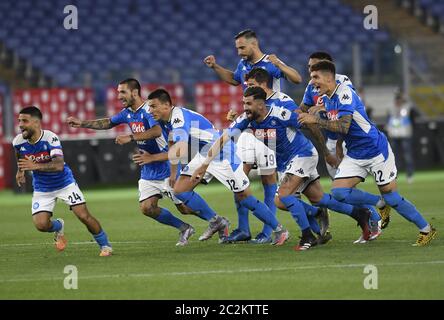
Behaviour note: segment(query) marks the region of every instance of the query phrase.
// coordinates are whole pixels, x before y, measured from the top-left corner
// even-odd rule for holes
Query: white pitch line
[[[199,275],[222,274],[253,273],[251,272],[267,272],[290,271],[317,269],[321,268],[325,269],[332,268],[362,268],[370,263],[360,263],[358,264],[345,264],[323,265],[312,265],[296,267],[265,268],[243,269],[209,270],[186,272],[141,273],[137,274],[124,274],[92,275],[79,277],[79,280],[103,279],[110,278],[143,278],[161,276],[192,276]],[[18,278],[0,279],[0,283],[25,282],[48,281],[63,281],[65,278],[51,277],[46,277],[44,278]],[[407,262],[401,262],[374,264],[376,267],[387,266],[425,265],[444,264],[444,260],[439,260],[437,261]]]

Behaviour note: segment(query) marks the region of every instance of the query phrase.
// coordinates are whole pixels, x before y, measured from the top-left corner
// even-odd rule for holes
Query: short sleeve
[[[234,71],[233,78],[235,80],[241,84],[243,84],[244,80],[243,78],[242,80],[242,70],[243,66],[242,65],[242,61],[240,61],[237,66],[236,70]]]
[[[171,127],[172,127],[171,136],[172,140],[174,143],[183,141],[184,142],[188,142],[190,134],[190,126],[187,122],[185,118],[185,115],[182,110],[181,110],[174,112],[170,121]]]
[[[297,129],[301,128],[301,126],[298,121],[298,113],[290,111],[290,110],[283,108],[279,108],[279,110],[276,110],[275,116],[279,119],[279,121],[285,125],[287,127],[292,127]]]
[[[125,119],[123,114],[124,112],[124,110],[123,110],[117,114],[113,115],[110,119],[110,121],[113,126],[118,125],[122,123],[125,123]]]
[[[59,156],[63,156],[63,153],[61,144],[60,140],[56,134],[52,133],[51,133],[48,138],[48,140],[47,140],[50,153],[50,156],[53,157]]]
[[[338,95],[339,97],[338,114],[338,118],[340,118],[345,115],[352,115],[354,112],[356,107],[357,99],[353,99],[353,93],[350,88],[346,87],[345,89],[341,91]]]
[[[281,78],[285,78],[285,76],[281,69],[280,69],[276,66],[270,62],[267,67],[267,70],[272,78],[280,79]]]
[[[309,84],[306,88],[306,90],[305,90],[302,102],[303,103],[308,106],[314,106],[315,104],[314,99],[313,101],[312,90],[312,86]]]

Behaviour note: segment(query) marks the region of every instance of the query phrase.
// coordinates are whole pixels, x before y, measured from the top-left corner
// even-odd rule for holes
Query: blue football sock
[[[264,223],[270,226],[273,230],[277,227],[279,223],[276,218],[271,212],[269,208],[263,203],[256,199],[254,196],[251,195],[239,202],[243,206],[244,206],[250,210],[251,210],[254,215]]]
[[[178,229],[185,224],[184,222],[173,215],[169,210],[162,208],[160,208],[160,214],[155,218],[154,219],[159,222],[163,224],[168,225],[174,227]]]
[[[405,199],[400,196],[398,192],[395,191],[387,194],[383,194],[383,197],[386,203],[393,208],[406,219],[412,222],[420,229],[425,228],[428,224],[427,222],[417,210],[414,205]]]
[[[331,192],[334,198],[338,201],[353,205],[369,205],[376,206],[379,201],[381,200],[381,196],[371,194],[367,192],[354,188],[335,188],[331,190]]]
[[[265,184],[263,185],[264,191],[264,202],[270,210],[275,217],[276,215],[276,206],[274,201],[277,189],[277,184]],[[265,223],[262,232],[265,235],[269,237],[272,233],[272,231],[271,227],[266,224]]]
[[[369,209],[370,213],[371,211],[370,217],[370,221],[376,222],[382,219],[374,207],[369,205],[366,205],[365,208]]]
[[[52,226],[51,224],[50,230],[49,228],[47,232],[56,232],[60,230],[61,230],[62,226],[62,223],[60,221],[56,220],[51,220]]]
[[[331,196],[330,194],[324,193],[323,197],[322,198],[319,202],[314,205],[316,205],[320,207],[324,207],[332,210],[336,212],[345,214],[350,216],[353,210],[353,206],[347,203],[340,202]]]
[[[288,195],[290,196],[281,197],[280,199],[281,201],[291,213],[293,218],[298,224],[301,230],[302,230],[306,229],[310,227],[306,213],[302,204],[302,201],[292,195]]]
[[[200,195],[193,191],[188,191],[176,194],[176,197],[182,201],[186,205],[190,208],[202,219],[208,221],[217,215],[208,205],[205,201]]]
[[[305,211],[308,217],[309,216],[313,216],[313,217],[317,215],[319,208],[307,203],[306,202],[301,200],[298,198],[303,206]]]
[[[307,216],[311,230],[315,233],[319,235],[320,233],[320,228],[318,223],[316,219],[312,216]]]
[[[242,230],[248,233],[250,233],[249,222],[249,212],[248,208],[245,207],[235,200],[235,203],[238,215],[238,229]]]
[[[95,240],[98,244],[100,247],[107,246],[111,247],[110,242],[109,244],[107,236],[103,229],[97,234],[93,236]]]

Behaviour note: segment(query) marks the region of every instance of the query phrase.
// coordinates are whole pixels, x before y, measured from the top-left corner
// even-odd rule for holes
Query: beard
[[[22,132],[22,136],[24,139],[28,139],[32,137],[34,133],[35,132],[31,129],[24,129]]]

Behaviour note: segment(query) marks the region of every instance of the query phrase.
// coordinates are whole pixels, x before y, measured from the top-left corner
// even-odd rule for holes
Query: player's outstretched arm
[[[113,127],[113,125],[110,120],[110,118],[97,119],[93,120],[80,120],[74,117],[68,117],[66,121],[71,127],[78,128],[87,128],[97,130],[105,130],[109,129]]]
[[[121,135],[117,136],[115,142],[120,145],[122,145],[128,143],[132,141],[143,141],[147,140],[154,139],[161,136],[162,132],[162,128],[158,125],[156,125],[151,128],[143,132],[130,134],[128,135]]]
[[[209,55],[211,56],[207,56],[204,60],[204,63],[210,68],[211,68],[217,73],[221,80],[222,80],[232,85],[236,86],[240,84],[238,81],[234,80],[234,72],[225,68],[224,68],[216,63],[216,59],[213,55]]]
[[[302,82],[302,78],[298,71],[295,69],[287,65],[278,58],[275,54],[272,54],[268,56],[269,61],[272,63],[281,70],[284,74],[286,78],[286,79],[295,84],[298,84]]]

